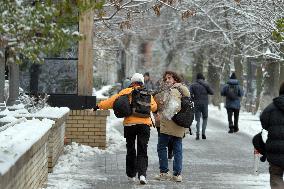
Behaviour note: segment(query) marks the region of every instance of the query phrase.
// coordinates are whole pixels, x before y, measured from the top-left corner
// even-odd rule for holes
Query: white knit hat
[[[131,83],[138,82],[142,82],[144,85],[144,76],[142,74],[138,73],[134,73],[132,77],[131,78]]]

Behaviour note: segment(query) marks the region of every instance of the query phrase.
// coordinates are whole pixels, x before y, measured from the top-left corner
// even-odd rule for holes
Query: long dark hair
[[[163,76],[163,81],[166,81],[166,75],[171,75],[173,78],[177,83],[181,83],[182,81],[181,77],[175,72],[171,71],[166,71]]]

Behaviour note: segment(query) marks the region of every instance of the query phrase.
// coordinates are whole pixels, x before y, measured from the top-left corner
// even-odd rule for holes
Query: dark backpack
[[[121,118],[130,116],[132,113],[132,111],[131,104],[130,104],[128,95],[121,95],[123,96],[119,96],[114,102],[113,107],[114,113],[117,118]]]
[[[238,97],[238,89],[237,85],[228,85],[227,91],[226,92],[226,96],[227,96],[229,100],[234,100],[238,99],[239,95]]]
[[[151,96],[149,92],[144,88],[137,88],[139,89],[134,89],[132,92],[132,100],[131,104],[132,110],[132,115],[138,117],[144,117],[142,118],[150,117],[151,107]]]
[[[176,114],[172,117],[172,120],[178,125],[185,128],[190,128],[190,127],[192,124],[194,117],[194,105],[192,97],[182,96],[181,101],[181,110]],[[179,88],[176,88],[180,91],[181,95],[182,93]]]

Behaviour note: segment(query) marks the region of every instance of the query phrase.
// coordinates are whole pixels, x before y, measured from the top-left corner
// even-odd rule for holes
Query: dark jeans
[[[138,178],[142,175],[146,177],[146,173],[148,165],[148,160],[147,151],[148,143],[150,136],[150,127],[144,124],[136,124],[138,125],[128,126],[124,126],[124,136],[126,139],[126,146],[127,150],[126,161],[126,173],[128,177],[135,177],[138,171]],[[135,143],[136,137],[137,135],[137,156],[136,154]]]
[[[168,159],[172,159],[173,155],[173,139],[170,139],[168,143],[168,147],[167,145],[168,151]],[[158,134],[159,137],[160,135],[160,127],[156,127]]]
[[[202,114],[202,120],[203,118],[202,125],[202,135],[205,135],[205,131],[207,126],[208,110],[208,105],[206,104],[198,104],[196,105],[195,106],[195,119],[197,123],[196,124],[196,134],[199,135],[200,131],[200,120]]]
[[[227,113],[228,117],[229,127],[230,129],[236,127],[234,128],[238,128],[239,110],[240,111],[239,109],[227,108]],[[233,125],[232,117],[234,113],[234,123]]]
[[[168,164],[167,151],[167,147],[170,140],[173,140],[173,151],[174,155],[173,168],[173,175],[180,175],[182,170],[182,162],[183,158],[182,149],[182,138],[168,135],[166,134],[160,133],[158,143],[157,148],[159,159],[159,165],[160,171],[161,173],[165,173],[169,171]]]
[[[271,189],[282,189],[284,188],[283,175],[284,169],[275,165],[274,165],[270,163],[269,164],[270,181],[270,183]]]

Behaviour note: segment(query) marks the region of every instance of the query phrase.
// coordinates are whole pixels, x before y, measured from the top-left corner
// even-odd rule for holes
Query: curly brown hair
[[[181,77],[175,72],[171,71],[165,71],[164,75],[163,76],[163,81],[166,81],[166,75],[171,75],[173,78],[177,83],[181,83],[182,81]]]

